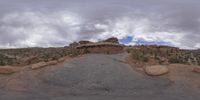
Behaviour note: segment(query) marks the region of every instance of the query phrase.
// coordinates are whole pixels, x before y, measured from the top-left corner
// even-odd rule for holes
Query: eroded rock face
[[[170,71],[169,70],[167,66],[159,65],[156,65],[152,66],[148,66],[144,68],[144,70],[147,75],[154,76],[158,76],[166,74]]]
[[[15,71],[13,67],[7,66],[5,66],[1,67],[0,65],[0,74],[10,74],[15,73]]]

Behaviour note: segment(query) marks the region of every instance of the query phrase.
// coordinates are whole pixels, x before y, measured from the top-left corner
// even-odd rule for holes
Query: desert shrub
[[[144,62],[148,62],[149,60],[150,59],[146,56],[144,56],[142,60]]]
[[[132,51],[131,55],[133,59],[140,61],[147,62],[148,62],[149,58],[148,60],[148,56],[143,54],[142,52],[138,51]]]
[[[173,56],[169,57],[169,63],[182,63],[181,59],[176,56]]]
[[[4,66],[5,64],[1,59],[0,62],[0,66]]]
[[[80,51],[76,49],[73,49],[69,50],[68,54],[69,56],[74,57],[80,55]]]
[[[8,56],[2,55],[0,53],[0,64],[1,66],[8,65],[12,65],[13,64],[15,59],[11,58],[6,57]]]
[[[86,54],[91,52],[87,49],[84,49],[83,53]]]
[[[128,53],[131,53],[132,49],[133,48],[128,47],[126,49],[125,47],[125,51]]]

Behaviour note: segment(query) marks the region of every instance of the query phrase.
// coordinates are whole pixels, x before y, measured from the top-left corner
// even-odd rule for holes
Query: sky
[[[56,47],[65,46],[72,42],[82,40],[99,41],[111,37],[117,37],[121,43],[128,45],[145,44],[149,44],[168,45],[186,49],[195,49],[200,48],[200,1],[198,0],[0,0],[0,48],[11,48],[34,47]]]

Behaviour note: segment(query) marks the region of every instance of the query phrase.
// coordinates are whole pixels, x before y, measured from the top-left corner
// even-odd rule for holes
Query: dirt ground
[[[195,73],[191,71],[192,67],[184,65],[170,65],[170,73],[164,76],[154,77],[149,76],[139,71],[134,70],[126,61],[127,54],[122,53],[122,54],[105,55],[101,54],[91,54],[85,55],[71,61],[62,63],[54,66],[49,66],[42,69],[36,70],[32,70],[28,68],[24,68],[23,71],[10,75],[6,76],[4,75],[0,75],[0,100],[178,100],[176,99],[185,100],[200,100],[199,83],[200,82],[199,73]]]

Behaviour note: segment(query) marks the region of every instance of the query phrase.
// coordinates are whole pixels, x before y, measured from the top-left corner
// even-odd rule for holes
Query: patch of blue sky
[[[127,45],[125,44],[131,44],[129,43],[133,42],[137,45],[160,45],[173,46],[172,43],[163,41],[147,41],[142,39],[136,40],[138,39],[134,39],[134,37],[130,36],[128,36],[122,39],[120,39],[120,43]]]
[[[161,41],[149,41],[141,40],[137,40],[136,43],[138,45],[162,45],[171,46],[173,45],[169,42]]]
[[[132,42],[133,38],[134,37],[128,36],[122,39],[120,39],[120,43],[124,44],[128,44]]]

